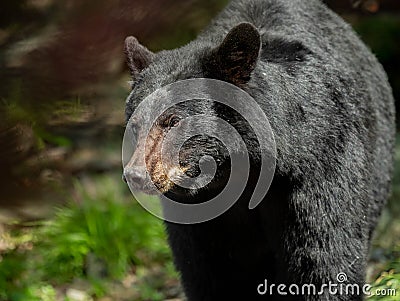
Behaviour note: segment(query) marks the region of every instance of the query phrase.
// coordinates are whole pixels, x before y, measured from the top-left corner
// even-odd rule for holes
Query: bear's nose
[[[145,183],[146,178],[146,174],[145,171],[138,168],[133,167],[129,167],[129,168],[124,169],[123,175],[123,179],[126,183],[131,184],[138,188],[142,188]]]

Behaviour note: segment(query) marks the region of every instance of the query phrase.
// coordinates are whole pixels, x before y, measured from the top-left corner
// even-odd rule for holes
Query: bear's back
[[[262,35],[262,50],[260,60],[247,91],[252,95],[264,110],[271,122],[282,157],[280,161],[302,169],[300,162],[305,162],[303,170],[316,165],[326,165],[332,167],[327,156],[338,161],[353,163],[347,164],[354,181],[357,177],[366,180],[363,187],[369,191],[369,198],[375,200],[371,205],[371,214],[374,220],[388,195],[392,171],[395,128],[395,111],[392,93],[386,74],[377,59],[348,24],[319,0],[233,0],[199,37],[197,41],[218,44],[231,28],[242,22],[254,23]],[[282,121],[282,114],[286,114],[287,121],[294,123],[293,127]],[[300,107],[305,117],[296,119]],[[258,94],[259,89],[263,91],[264,95]],[[307,161],[311,157],[315,162]]]

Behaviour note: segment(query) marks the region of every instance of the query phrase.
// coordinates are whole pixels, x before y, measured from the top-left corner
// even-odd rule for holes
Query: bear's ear
[[[137,39],[132,36],[128,36],[125,41],[125,53],[128,66],[132,76],[134,80],[139,73],[150,65],[154,58],[154,53],[153,53],[145,47],[139,43]]]
[[[250,80],[251,74],[255,68],[258,60],[261,47],[261,37],[259,32],[255,26],[249,23],[241,23],[232,29],[227,35],[220,46],[213,50],[211,55],[206,62],[206,72],[212,77],[230,82],[238,86],[242,86]]]

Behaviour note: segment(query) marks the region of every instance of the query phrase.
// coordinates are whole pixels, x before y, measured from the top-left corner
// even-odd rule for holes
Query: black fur
[[[186,294],[190,301],[211,300],[277,300],[278,296],[257,297],[257,285],[267,278],[269,283],[321,284],[336,281],[337,273],[347,273],[349,283],[363,285],[371,236],[389,193],[392,170],[395,126],[393,97],[384,71],[374,56],[345,22],[318,0],[234,0],[195,41],[179,49],[161,52],[155,55],[151,63],[134,79],[133,90],[127,102],[126,114],[128,119],[142,98],[164,85],[187,78],[211,77],[236,84],[250,94],[260,105],[269,119],[274,132],[277,146],[277,170],[272,186],[265,200],[253,211],[247,209],[249,196],[257,177],[257,150],[252,157],[252,171],[250,183],[238,203],[226,213],[213,221],[195,225],[166,224],[170,243]],[[199,102],[199,106],[187,106],[177,113],[187,115],[200,110],[226,119],[235,124],[251,146],[253,137],[239,117],[222,106]],[[185,165],[195,165],[199,150],[217,157],[223,170],[225,157],[218,157],[220,144],[215,141],[206,139],[196,149],[196,144],[188,144]],[[363,296],[295,296],[292,300],[361,300]],[[180,199],[201,202],[208,199],[212,191],[203,190],[194,195],[178,195]],[[201,124],[205,128],[213,125]],[[244,28],[250,34],[243,34]]]

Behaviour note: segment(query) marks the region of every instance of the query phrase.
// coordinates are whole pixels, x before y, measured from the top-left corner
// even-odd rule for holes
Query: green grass
[[[64,277],[81,276],[86,258],[91,253],[95,260],[104,262],[107,275],[116,278],[122,277],[126,272],[130,264],[140,264],[141,260],[137,253],[141,250],[145,250],[154,256],[164,256],[168,253],[167,249],[157,248],[154,239],[158,237],[164,238],[163,226],[157,219],[149,218],[142,208],[133,203],[131,209],[115,200],[111,194],[100,196],[97,200],[92,200],[86,195],[81,205],[73,204],[66,208],[59,210],[54,220],[48,222],[41,230],[40,236],[44,238],[40,245],[43,246],[47,260],[46,269],[55,275],[62,273]],[[54,265],[58,268],[53,269]]]
[[[121,280],[133,269],[143,266],[149,266],[156,263],[162,264],[171,261],[171,255],[167,246],[162,222],[146,213],[133,199],[131,203],[125,203],[126,197],[115,186],[114,182],[102,177],[96,185],[102,192],[91,195],[78,185],[76,190],[80,192],[80,202],[72,202],[67,206],[58,210],[54,218],[48,221],[37,224],[35,228],[13,231],[8,239],[11,246],[9,250],[1,255],[0,268],[0,300],[18,301],[23,300],[54,300],[55,287],[72,282],[78,279],[86,280],[91,286],[88,293],[95,296],[105,295],[107,291],[106,282]],[[142,285],[140,289],[146,294],[160,300],[160,293],[153,292],[147,285]]]
[[[398,301],[400,296],[400,257],[395,260],[387,265],[388,270],[381,273],[381,274],[372,285],[371,295],[367,300],[376,301],[380,300],[385,301]],[[381,293],[384,292],[384,295]]]

